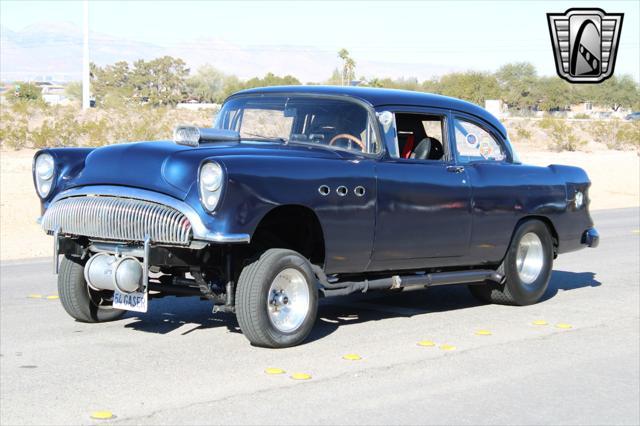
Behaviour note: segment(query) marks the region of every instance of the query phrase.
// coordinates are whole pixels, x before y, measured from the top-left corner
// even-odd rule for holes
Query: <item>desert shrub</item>
[[[24,82],[17,82],[14,86],[13,90],[9,98],[11,101],[16,103],[21,102],[42,102],[42,89],[36,85],[32,83]]]
[[[579,114],[575,114],[573,118],[578,119],[590,119],[591,117],[591,116],[585,113],[577,113]]]
[[[604,144],[610,149],[619,149],[636,148],[640,146],[640,122],[630,122],[626,123],[616,119],[613,120],[593,122],[587,130],[596,142]]]
[[[594,141],[604,144],[610,149],[614,149],[618,146],[617,135],[620,125],[619,120],[601,121],[595,121],[587,128],[587,132],[592,136]]]
[[[581,140],[573,133],[572,127],[564,120],[550,117],[545,117],[537,124],[547,135],[550,139],[549,149],[556,151],[575,151],[582,147],[586,142]]]
[[[522,126],[518,126],[516,130],[516,135],[519,140],[527,140],[527,141],[531,139],[532,135],[531,131],[528,130]]]
[[[19,117],[15,119],[9,119],[4,117],[0,120],[2,124],[0,127],[0,142],[3,147],[9,148],[17,150],[24,148],[28,145],[28,119],[24,117]]]
[[[616,133],[616,140],[619,145],[617,146],[620,148],[632,147],[636,149],[640,149],[640,121],[635,121],[631,122],[622,124]]]
[[[20,102],[2,107],[0,121],[0,142],[3,147],[16,149],[33,147],[38,148],[53,146],[99,146],[116,143],[163,139],[171,139],[174,126],[178,124],[193,124],[199,126],[210,126],[213,112],[209,110],[195,111],[175,109],[167,107],[131,106],[122,106],[105,109],[90,109],[84,112],[77,106],[48,106],[24,102]]]

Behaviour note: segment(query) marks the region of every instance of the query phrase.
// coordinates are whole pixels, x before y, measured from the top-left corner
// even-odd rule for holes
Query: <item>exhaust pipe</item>
[[[90,258],[85,266],[84,273],[85,279],[89,287],[97,291],[104,290],[118,290],[123,293],[131,293],[140,289],[142,285],[143,272],[143,268],[140,262],[134,257],[129,256],[123,257],[119,257],[106,253],[98,253]]]

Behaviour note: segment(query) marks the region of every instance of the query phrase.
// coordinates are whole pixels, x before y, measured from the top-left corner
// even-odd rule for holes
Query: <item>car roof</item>
[[[506,130],[497,118],[476,104],[450,97],[430,93],[405,90],[347,86],[317,86],[313,85],[305,86],[299,86],[276,86],[247,89],[234,94],[230,98],[241,95],[265,95],[270,94],[293,93],[325,95],[348,96],[362,100],[370,104],[374,107],[380,107],[388,105],[398,105],[422,107],[433,107],[454,110],[474,115],[488,122],[501,132],[506,138]]]

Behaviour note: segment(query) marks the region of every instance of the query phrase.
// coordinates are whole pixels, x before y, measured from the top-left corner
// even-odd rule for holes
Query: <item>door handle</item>
[[[463,173],[465,169],[464,168],[463,166],[448,166],[447,169],[448,172],[455,173]]]

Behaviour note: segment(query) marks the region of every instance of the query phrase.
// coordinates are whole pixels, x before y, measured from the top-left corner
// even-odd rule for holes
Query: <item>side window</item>
[[[446,136],[446,120],[445,116],[409,113],[396,113],[395,117],[397,136],[398,149],[395,158],[406,159],[443,161],[447,145]]]
[[[463,119],[456,118],[454,121],[455,139],[458,161],[462,163],[467,163],[475,161],[503,161],[506,157],[505,153],[502,147],[490,133],[477,125]]]

